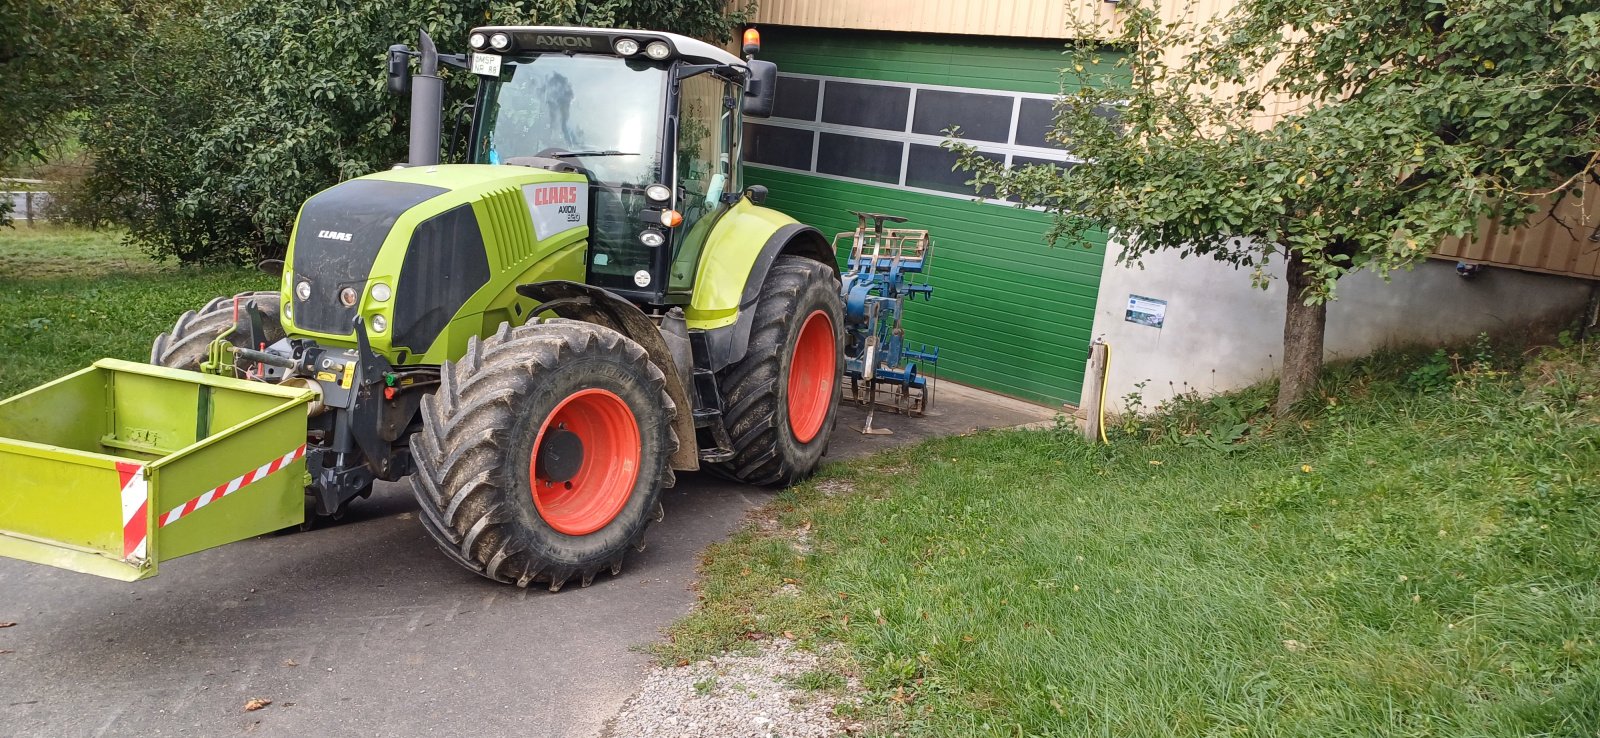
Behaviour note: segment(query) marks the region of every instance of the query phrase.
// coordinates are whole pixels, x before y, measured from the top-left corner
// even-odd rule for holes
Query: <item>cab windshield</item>
[[[498,80],[486,82],[481,104],[485,107],[474,148],[477,162],[496,164],[518,157],[538,156],[563,158],[587,170],[597,184],[637,188],[659,180],[661,143],[667,81],[666,65],[638,59],[579,54],[547,53],[508,60]]]

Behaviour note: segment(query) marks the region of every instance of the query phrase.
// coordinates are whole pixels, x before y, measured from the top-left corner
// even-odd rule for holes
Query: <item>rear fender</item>
[[[699,459],[693,415],[693,408],[669,347],[652,320],[631,303],[601,288],[576,282],[556,280],[517,285],[516,292],[539,303],[531,315],[552,312],[563,318],[588,322],[606,327],[623,334],[643,347],[651,360],[664,375],[669,395],[677,407],[673,422],[679,442],[668,463],[675,470],[694,470],[699,468]]]
[[[755,311],[766,276],[778,256],[787,254],[809,258],[828,265],[838,277],[838,264],[831,246],[817,229],[800,223],[782,213],[741,200],[740,204],[719,221],[701,256],[690,304],[686,313],[688,329],[706,331],[712,370],[719,370],[742,359],[747,348]]]

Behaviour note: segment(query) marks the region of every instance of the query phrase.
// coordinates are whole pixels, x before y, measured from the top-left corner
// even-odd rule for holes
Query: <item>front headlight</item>
[[[386,331],[387,327],[387,320],[381,315],[373,315],[370,319],[369,324],[371,331],[375,333],[382,333]]]
[[[309,299],[311,295],[311,286],[308,280],[302,280],[295,287],[294,291],[295,297],[301,301],[305,301]]]

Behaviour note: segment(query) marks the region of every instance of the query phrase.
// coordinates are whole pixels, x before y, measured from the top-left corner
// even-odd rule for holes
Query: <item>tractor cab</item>
[[[471,53],[443,60],[472,71],[479,80],[464,160],[469,163],[527,166],[582,174],[589,182],[587,202],[562,202],[556,216],[585,221],[590,228],[585,281],[641,305],[685,304],[689,298],[692,267],[717,217],[740,199],[739,147],[742,114],[769,115],[777,72],[772,64],[738,57],[709,43],[671,33],[590,28],[497,26],[474,29],[467,38]],[[745,52],[753,54],[759,44],[747,35]],[[574,191],[552,191],[551,197],[576,196]],[[424,40],[423,70],[431,44]]]

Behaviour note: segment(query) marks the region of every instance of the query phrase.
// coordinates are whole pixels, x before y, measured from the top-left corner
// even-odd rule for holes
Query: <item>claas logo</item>
[[[539,188],[534,191],[534,202],[535,206],[566,204],[574,204],[578,202],[577,198],[578,186],[554,186]]]

